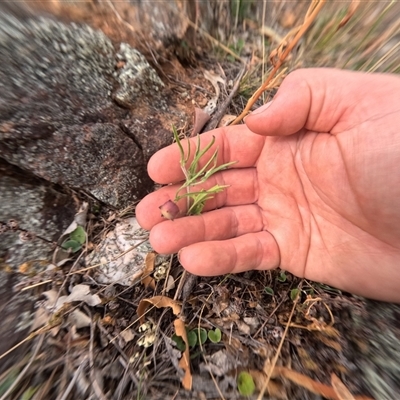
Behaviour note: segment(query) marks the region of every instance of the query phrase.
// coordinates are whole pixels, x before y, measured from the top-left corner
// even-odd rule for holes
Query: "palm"
[[[389,300],[398,298],[397,288],[400,277],[400,209],[396,205],[400,196],[400,135],[399,131],[400,107],[396,101],[400,88],[400,81],[395,78],[387,84],[387,77],[377,76],[376,92],[368,97],[359,91],[372,89],[362,82],[357,82],[358,75],[350,74],[349,82],[341,91],[335,82],[322,90],[306,91],[304,96],[294,96],[289,91],[291,85],[304,82],[298,79],[286,80],[266,117],[261,114],[249,117],[245,122],[255,133],[281,136],[260,136],[241,126],[213,132],[221,149],[221,162],[237,160],[236,168],[219,174],[214,180],[232,185],[206,206],[209,211],[200,217],[186,217],[179,220],[163,222],[157,212],[158,206],[173,196],[176,187],[170,186],[150,195],[138,206],[137,215],[143,226],[152,230],[152,245],[161,252],[174,252],[188,246],[181,254],[181,263],[194,273],[206,275],[280,267],[299,276],[319,281],[356,293]],[[161,183],[175,182],[183,178],[177,164],[178,153],[176,148],[171,147],[160,152],[149,166],[150,174]],[[352,93],[357,87],[360,100],[347,99],[346,90]],[[347,79],[347,73],[337,71],[341,82]],[[325,70],[321,76],[322,85],[327,82]],[[168,159],[172,168],[161,169]],[[318,86],[318,76],[313,75],[313,84]],[[382,101],[376,105],[376,96]],[[203,135],[206,142],[210,134]]]
[[[400,209],[396,218],[393,214],[385,220],[384,215],[390,214],[381,198],[398,198],[399,186],[391,185],[388,177],[383,191],[372,181],[367,180],[371,173],[367,168],[362,169],[365,176],[349,177],[347,171],[355,171],[357,162],[351,155],[339,152],[340,138],[332,140],[331,135],[307,132],[283,138],[275,138],[267,137],[263,151],[257,163],[257,172],[259,192],[258,205],[262,212],[265,229],[271,233],[277,242],[280,249],[280,266],[298,276],[304,276],[310,279],[327,283],[345,290],[358,292],[353,286],[362,284],[360,293],[367,294],[374,290],[378,281],[395,282],[393,275],[398,273],[396,268],[383,268],[392,265],[396,257],[391,251],[400,237]],[[318,147],[324,148],[324,156],[322,160]],[[400,249],[397,253],[397,263],[400,264]],[[393,177],[395,177],[395,169],[393,164]],[[368,277],[365,283],[363,277]]]

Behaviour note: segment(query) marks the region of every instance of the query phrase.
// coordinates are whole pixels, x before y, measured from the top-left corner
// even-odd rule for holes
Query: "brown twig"
[[[227,97],[210,120],[205,126],[202,132],[206,132],[215,129],[218,125],[225,113],[227,108],[236,94],[239,89],[242,78],[247,68],[245,65],[240,71],[235,81],[235,83],[231,91]]]
[[[267,376],[257,399],[258,400],[262,400],[262,399],[267,388],[274,370],[279,357],[281,352],[282,347],[288,332],[289,326],[291,322],[295,309],[301,296],[300,290],[294,301],[292,309],[288,319],[288,321],[278,347],[278,348],[269,368],[266,372]],[[298,286],[301,291],[302,284],[303,282],[302,280]]]
[[[238,124],[247,114],[258,99],[266,89],[268,89],[270,83],[276,73],[282,65],[289,54],[299,41],[311,25],[322,8],[326,0],[313,0],[307,12],[304,22],[300,27],[296,28],[287,35],[279,46],[270,54],[270,59],[277,55],[278,59],[274,64],[273,68],[265,81],[256,91],[249,100],[244,110],[231,124],[232,125]],[[294,37],[286,47],[286,40],[295,32],[296,32]]]

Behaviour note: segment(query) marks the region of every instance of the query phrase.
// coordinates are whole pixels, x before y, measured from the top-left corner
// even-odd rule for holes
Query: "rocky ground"
[[[400,391],[398,379],[400,352],[399,306],[369,301],[316,283],[298,279],[283,271],[252,272],[239,275],[200,279],[183,272],[175,256],[162,257],[153,253],[134,217],[135,203],[154,187],[145,170],[150,155],[173,141],[172,126],[177,128],[181,137],[210,128],[240,113],[270,67],[263,59],[304,16],[308,4],[278,2],[263,9],[261,2],[177,1],[173,2],[36,2],[29,6],[2,4],[0,11],[0,241],[0,339],[0,399],[47,399],[98,398],[105,399],[256,398],[269,379],[265,398],[287,399],[352,398],[394,399]],[[288,71],[313,65],[400,73],[398,5],[367,3],[358,6],[328,4],[285,62]],[[270,378],[268,369],[276,357],[277,366]],[[279,82],[265,94],[272,97]]]

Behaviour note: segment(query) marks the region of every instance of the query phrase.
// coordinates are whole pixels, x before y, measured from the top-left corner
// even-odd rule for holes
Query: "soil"
[[[0,295],[0,309],[3,320],[0,330],[0,399],[97,399],[256,399],[275,355],[279,354],[276,371],[272,376],[264,398],[279,399],[346,399],[334,391],[329,397],[324,390],[333,387],[333,373],[354,398],[394,399],[400,392],[400,322],[399,305],[366,300],[318,283],[299,279],[283,271],[250,272],[211,278],[197,278],[184,273],[176,257],[172,255],[167,265],[167,273],[148,287],[140,281],[130,287],[99,284],[84,262],[84,255],[95,250],[96,245],[117,222],[134,215],[134,205],[118,211],[112,210],[78,192],[77,199],[90,202],[86,231],[88,238],[83,249],[72,256],[70,260],[56,269],[10,271],[3,265]],[[85,23],[102,30],[116,44],[124,40],[141,50],[173,94],[178,108],[188,115],[193,115],[194,105],[203,109],[215,94],[213,86],[204,76],[205,69],[220,75],[232,83],[221,90],[220,105],[228,97],[230,89],[243,66],[241,62],[230,58],[220,49],[212,49],[205,37],[181,23],[161,46],[151,34],[146,41],[136,35],[141,28],[125,21],[127,10],[138,5],[120,4],[118,10],[89,2],[79,5],[54,2],[51,8],[44,3],[45,11],[64,20]],[[259,66],[247,72],[237,96],[227,105],[226,114],[239,114],[255,87],[248,83]],[[89,300],[66,302],[55,312],[50,292],[67,297],[78,284],[90,287]],[[302,8],[285,7],[273,10],[281,22],[274,21],[280,35],[292,28]],[[181,310],[175,315],[170,307],[160,308],[150,307],[145,316],[145,326],[138,310],[141,300],[164,296]],[[234,35],[237,39],[258,40],[257,26],[243,18]],[[244,397],[238,391],[238,378],[244,372],[250,373],[257,389],[253,394]],[[187,363],[183,362],[186,346],[176,334],[176,320],[182,322],[192,340]],[[241,56],[256,65],[261,57],[253,45],[242,48]],[[310,63],[310,59],[302,59],[300,47],[288,62],[291,68]],[[191,133],[192,123],[179,127],[182,135]],[[175,283],[175,288],[165,291],[169,275]],[[200,343],[200,331],[206,334],[204,342]],[[190,390],[187,381],[189,366],[191,378]],[[217,3],[210,1],[210,6],[218,7]]]

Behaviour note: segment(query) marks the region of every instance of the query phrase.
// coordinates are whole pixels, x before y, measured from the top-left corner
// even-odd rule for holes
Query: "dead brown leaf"
[[[203,128],[208,121],[210,120],[211,116],[203,110],[198,107],[195,107],[194,119],[193,128],[191,135],[193,137],[200,133]]]
[[[271,380],[268,384],[267,390],[270,396],[277,399],[288,399],[287,395],[286,390],[284,386],[281,382]],[[261,391],[266,377],[265,372],[253,369],[248,371],[252,377],[256,386],[257,390]]]
[[[319,394],[327,399],[338,400],[344,400],[344,398],[339,397],[336,391],[333,387],[323,384],[314,380],[307,376],[297,372],[285,367],[275,367],[273,373],[274,377],[279,376],[284,377],[297,384],[316,394]],[[374,400],[370,398],[365,396],[354,396],[350,397],[345,397],[346,400]]]
[[[331,379],[331,383],[333,388],[339,399],[340,400],[355,400],[355,398],[350,392],[341,380],[333,373],[332,372]]]
[[[149,306],[152,305],[158,308],[172,308],[174,315],[178,317],[174,321],[175,333],[178,336],[182,337],[185,343],[186,347],[179,362],[179,367],[183,369],[184,375],[182,382],[183,387],[187,390],[191,390],[192,386],[192,377],[190,369],[190,360],[189,345],[185,325],[183,320],[179,318],[181,310],[181,305],[177,302],[170,298],[165,296],[157,296],[150,298],[141,300],[137,309],[137,312],[142,325],[144,322],[144,315]]]
[[[323,332],[315,332],[315,337],[317,338],[323,343],[327,346],[330,347],[339,352],[342,351],[342,348],[341,344],[337,341],[336,340],[332,339],[326,335],[327,332],[325,331]],[[330,331],[329,329],[328,334]]]
[[[151,275],[154,270],[157,253],[153,252],[149,252],[146,256],[145,263],[145,268],[144,268],[142,277],[141,282],[146,288],[149,287],[153,289],[155,289],[155,282]]]

